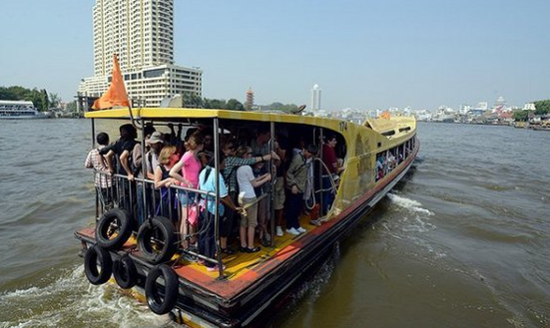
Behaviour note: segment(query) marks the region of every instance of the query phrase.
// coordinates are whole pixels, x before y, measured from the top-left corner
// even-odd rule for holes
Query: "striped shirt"
[[[111,188],[112,184],[111,176],[105,172],[108,170],[104,159],[99,153],[99,150],[104,147],[99,148],[93,149],[88,153],[85,163],[85,168],[93,168],[95,172],[95,186],[102,188]]]

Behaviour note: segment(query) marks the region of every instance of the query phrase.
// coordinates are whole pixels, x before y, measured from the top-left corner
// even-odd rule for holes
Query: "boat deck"
[[[258,282],[261,278],[270,273],[278,266],[282,264],[296,253],[313,238],[330,226],[329,221],[320,227],[309,224],[310,216],[302,215],[300,219],[301,226],[308,231],[296,236],[286,233],[282,237],[274,236],[274,247],[262,247],[260,251],[255,253],[245,253],[237,252],[231,255],[223,254],[222,259],[225,266],[224,275],[220,280],[218,271],[207,271],[204,265],[194,261],[188,261],[178,254],[171,259],[172,266],[179,278],[193,283],[201,289],[217,295],[219,297],[229,300],[237,296],[244,290]],[[119,252],[129,253],[136,259],[145,264],[148,262],[140,258],[136,237],[132,235]],[[90,242],[95,242],[95,232],[94,227],[88,227],[76,232],[77,237]],[[231,245],[235,249],[235,245]]]

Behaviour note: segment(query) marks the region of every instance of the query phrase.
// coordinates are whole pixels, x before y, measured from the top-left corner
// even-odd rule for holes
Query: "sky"
[[[174,60],[177,65],[202,68],[203,72],[203,97],[214,99],[237,99],[244,103],[246,91],[250,88],[255,92],[255,103],[264,105],[276,102],[310,105],[312,85],[318,84],[322,91],[321,108],[328,110],[350,108],[370,110],[393,107],[434,110],[443,105],[456,108],[463,104],[475,105],[483,101],[493,104],[499,96],[504,97],[508,105],[521,106],[525,103],[550,98],[550,1],[546,0],[338,0],[230,0],[175,0]],[[19,85],[28,88],[46,89],[50,93],[56,93],[65,101],[72,101],[81,78],[93,76],[92,10],[95,0],[0,0],[0,41],[0,86]]]

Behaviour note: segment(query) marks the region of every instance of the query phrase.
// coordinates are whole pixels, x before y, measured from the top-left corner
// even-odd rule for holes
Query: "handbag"
[[[198,206],[197,204],[192,204],[188,209],[188,214],[187,221],[192,225],[196,225],[198,220],[199,211]]]

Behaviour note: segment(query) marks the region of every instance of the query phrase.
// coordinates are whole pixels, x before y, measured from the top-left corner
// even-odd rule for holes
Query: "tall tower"
[[[246,93],[246,100],[244,106],[246,110],[250,110],[254,104],[254,93],[251,88],[249,88]]]
[[[164,64],[173,64],[173,23],[174,9],[173,0],[96,0],[93,10],[93,26],[94,72],[95,76],[111,74],[112,66],[112,54],[117,53],[122,71],[134,70]]]
[[[319,87],[319,85],[315,84],[312,89],[311,111],[313,112],[317,112],[320,110],[321,106],[321,90]]]

